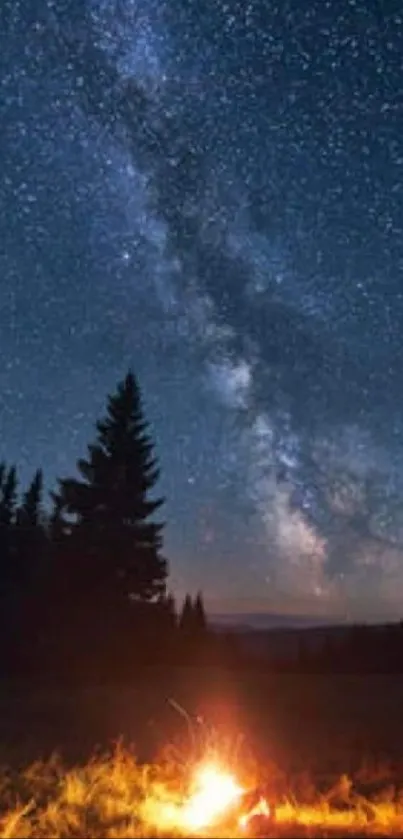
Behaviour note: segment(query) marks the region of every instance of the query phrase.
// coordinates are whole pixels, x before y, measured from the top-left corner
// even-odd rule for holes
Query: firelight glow
[[[166,794],[161,787],[156,796],[147,797],[143,807],[142,815],[146,822],[161,830],[174,830],[186,834],[191,833],[200,833],[214,829],[224,817],[231,816],[232,811],[236,812],[246,790],[238,781],[234,775],[222,765],[212,759],[207,759],[202,761],[195,766],[191,776],[187,795],[181,800],[175,800],[170,793]],[[246,825],[246,820],[244,826],[239,823],[239,827],[243,829]]]
[[[188,829],[199,830],[213,824],[228,809],[233,806],[244,792],[244,790],[231,775],[224,771],[214,764],[202,764],[196,771],[194,781],[193,792],[183,810],[182,819],[184,826]]]
[[[271,814],[270,807],[264,799],[260,799],[256,805],[248,814],[244,814],[240,816],[239,822],[239,826],[244,829],[248,828],[248,824],[252,818],[261,816],[267,818],[269,818]]]

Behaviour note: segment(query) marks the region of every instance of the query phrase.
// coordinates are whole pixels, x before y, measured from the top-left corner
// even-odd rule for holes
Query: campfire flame
[[[190,832],[194,833],[209,831],[230,817],[243,833],[248,827],[249,821],[254,816],[268,817],[271,812],[265,799],[260,799],[248,812],[239,814],[242,809],[242,799],[247,791],[231,772],[217,762],[206,760],[196,765],[190,781],[188,794],[179,802],[165,801],[148,801],[148,817],[158,827],[164,829],[174,828],[185,834]]]
[[[4,801],[0,821],[0,836],[14,838],[22,836],[93,836],[102,834],[109,837],[126,836],[206,837],[219,836],[244,839],[255,836],[331,836],[403,837],[403,788],[391,785],[391,769],[363,769],[355,782],[343,776],[325,792],[310,791],[306,801],[296,798],[292,788],[282,793],[270,782],[266,767],[265,780],[244,761],[234,760],[223,747],[204,751],[183,765],[168,761],[146,766],[137,764],[132,754],[118,747],[113,754],[95,759],[86,765],[69,770],[55,757],[44,763],[35,763],[18,776],[22,792],[21,799],[8,809]],[[362,785],[377,784],[373,794],[365,797]],[[0,776],[4,789],[8,791],[10,776],[3,771]],[[95,818],[95,834],[91,829],[93,813]]]
[[[193,783],[193,791],[182,809],[182,822],[187,829],[198,830],[211,826],[231,808],[235,805],[245,791],[237,782],[234,777],[214,764],[203,764],[196,768]]]
[[[198,751],[199,759],[189,763],[194,765],[180,796],[164,795],[159,800],[154,797],[147,798],[143,810],[144,818],[160,829],[173,829],[180,832],[197,834],[202,832],[206,835],[220,825],[231,824],[242,836],[251,824],[250,819],[264,819],[271,816],[270,808],[265,800],[257,795],[257,791],[254,784],[247,786],[238,779],[234,767],[239,765],[239,750],[240,738],[229,744],[231,748],[223,749],[223,741],[217,749],[217,732],[198,716],[194,722],[187,711],[173,699],[169,699],[169,704],[186,720],[192,747],[197,746],[200,733],[204,738]]]

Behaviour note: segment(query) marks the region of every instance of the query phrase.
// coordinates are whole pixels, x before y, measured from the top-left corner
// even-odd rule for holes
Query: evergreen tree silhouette
[[[188,593],[185,597],[179,619],[178,628],[178,639],[180,651],[185,656],[185,660],[193,660],[195,655],[198,656],[207,649],[206,644],[210,639],[207,634],[207,623],[203,600],[200,591],[194,600]]]
[[[2,492],[5,477],[6,473],[6,464],[3,460],[3,462],[0,462],[0,492]]]
[[[0,468],[0,656],[2,670],[9,668],[11,644],[15,631],[15,623],[16,613],[15,602],[16,580],[15,530],[17,499],[17,477],[15,465],[8,468],[4,462]]]
[[[161,507],[163,499],[151,500],[148,496],[160,476],[153,450],[154,446],[148,433],[148,425],[144,417],[140,389],[135,377],[130,371],[115,393],[108,397],[106,418],[97,422],[97,442],[88,446],[88,459],[78,460],[78,468],[83,480],[72,478],[59,480],[59,492],[54,495],[55,507],[58,511],[58,532],[67,532],[67,540],[72,542],[82,567],[84,560],[93,586],[107,586],[110,594],[116,593],[127,601],[153,602],[165,593],[167,574],[167,561],[161,556],[163,524],[150,521],[150,517]],[[68,518],[61,521],[60,511],[66,512]]]
[[[28,490],[24,493],[22,503],[19,509],[19,517],[22,524],[33,529],[40,527],[42,524],[43,512],[42,508],[43,486],[43,473],[41,469],[37,469],[31,483],[28,488]]]
[[[35,573],[39,571],[40,562],[44,557],[46,539],[44,523],[43,500],[43,472],[39,468],[35,473],[30,485],[23,496],[21,505],[17,508],[16,519],[16,545],[18,569],[22,577],[21,582],[32,580]]]
[[[14,642],[10,650],[10,666],[20,672],[31,672],[35,665],[35,659],[40,632],[42,611],[44,607],[43,591],[46,581],[48,550],[48,543],[43,506],[43,470],[37,469],[27,490],[23,493],[20,505],[16,509],[14,529],[13,586],[13,622],[14,626],[13,633]]]
[[[207,622],[203,598],[201,592],[199,592],[196,597],[193,606],[193,620],[196,633],[200,635],[206,633],[207,629]]]
[[[24,492],[21,503],[17,510],[16,519],[16,524],[20,531],[27,535],[27,540],[33,540],[36,544],[36,538],[40,533],[42,537],[44,532],[43,491],[43,474],[42,469],[37,469],[27,490]]]
[[[16,467],[12,466],[8,470],[5,464],[1,464],[0,491],[0,595],[5,601],[10,596],[14,582],[15,566],[14,568],[15,550],[15,529],[17,505],[17,480]]]
[[[7,471],[5,464],[2,464],[1,475],[2,479],[1,484],[0,515],[0,526],[8,528],[14,524],[16,511],[17,499],[17,480],[16,467],[12,466]]]
[[[59,494],[54,492],[50,492],[50,496],[53,503],[52,509],[47,522],[47,532],[50,544],[52,556],[60,555],[62,546],[66,543],[66,539],[70,534],[70,528],[63,515],[63,501]]]
[[[162,615],[162,620],[168,632],[173,631],[177,628],[178,623],[178,619],[175,600],[173,595],[170,593],[160,599],[160,604]]]
[[[189,637],[197,638],[204,634],[207,629],[207,623],[202,594],[199,592],[194,600],[191,598],[190,594],[186,594],[183,604],[179,620],[179,629]]]
[[[179,629],[184,635],[188,636],[192,636],[194,632],[194,612],[192,599],[190,594],[186,594],[182,607],[179,619]]]

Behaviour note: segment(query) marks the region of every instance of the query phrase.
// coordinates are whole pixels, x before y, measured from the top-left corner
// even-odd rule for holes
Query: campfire
[[[239,742],[232,737],[227,749],[215,730],[199,717],[193,719],[175,700],[168,700],[173,708],[183,716],[187,723],[193,760],[187,760],[182,791],[179,796],[160,788],[157,796],[146,799],[143,813],[145,820],[154,824],[156,828],[165,831],[171,830],[187,835],[198,836],[215,835],[218,829],[228,829],[229,835],[252,836],[262,834],[274,820],[274,812],[254,781],[246,777],[245,767],[239,759]]]
[[[298,803],[294,796],[276,793],[273,780],[263,787],[258,784],[256,774],[247,771],[244,761],[230,751],[214,731],[206,732],[206,725],[198,726],[176,703],[172,703],[187,719],[193,747],[197,746],[195,754],[186,761],[184,774],[180,782],[177,774],[174,784],[154,784],[143,803],[141,817],[158,835],[204,837],[220,836],[228,839],[293,835],[320,835],[323,830],[334,836],[370,834],[403,836],[403,820],[401,803],[391,800],[373,803],[352,790],[352,782],[344,775],[327,792],[317,796],[315,803]]]
[[[279,775],[276,782],[276,768],[258,765],[245,754],[235,754],[228,743],[220,738],[213,749],[205,749],[197,754],[186,752],[184,763],[179,762],[169,748],[154,764],[139,764],[130,750],[118,745],[113,753],[95,758],[83,766],[68,769],[55,756],[45,763],[37,762],[16,775],[11,772],[0,773],[0,782],[3,792],[3,808],[0,814],[0,837],[15,839],[22,836],[41,839],[52,836],[74,837],[79,836],[125,839],[129,836],[192,837],[196,839],[210,839],[215,836],[224,839],[250,839],[254,837],[351,837],[403,837],[403,790],[386,787],[383,774],[376,779],[381,791],[372,797],[364,795],[363,782],[375,778],[372,768],[354,780],[343,776],[328,788],[303,794],[303,789],[289,786],[289,779]]]
[[[263,790],[243,782],[224,760],[209,755],[191,768],[187,785],[178,796],[162,787],[145,800],[142,815],[145,822],[158,831],[158,835],[202,837],[225,837],[229,839],[250,839],[254,837],[291,836],[319,836],[324,835],[357,837],[367,835],[403,837],[403,817],[401,804],[392,800],[374,803],[351,791],[351,783],[345,776],[341,777],[336,785],[314,803],[304,805],[285,797],[274,802],[268,800]]]
[[[213,764],[202,764],[196,768],[193,783],[193,790],[182,808],[181,818],[185,827],[191,830],[196,830],[208,828],[229,811],[237,805],[243,793],[243,789],[231,775]]]
[[[246,836],[256,835],[269,826],[274,817],[267,801],[256,790],[245,788],[229,770],[217,761],[209,759],[198,763],[192,772],[187,793],[182,800],[175,801],[152,799],[145,802],[146,817],[154,822],[155,826],[163,830],[172,829],[187,835],[212,834],[221,827],[226,827]]]
[[[11,769],[0,771],[0,786],[3,792],[0,819],[0,836],[7,839],[85,836],[125,839],[129,836],[146,837],[192,837],[196,839],[251,839],[255,837],[351,837],[403,837],[403,798],[402,777],[389,767],[364,767],[351,778],[341,774],[317,789],[309,778],[289,777],[273,764],[263,766],[253,758],[245,741],[231,733],[225,736],[197,719],[189,721],[190,742],[179,748],[172,741],[152,764],[138,763],[132,750],[118,743],[114,751],[93,759],[86,764],[67,769],[56,755],[44,763],[40,761],[15,774]]]

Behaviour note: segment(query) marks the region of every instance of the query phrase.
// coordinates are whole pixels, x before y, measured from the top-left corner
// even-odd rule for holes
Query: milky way
[[[403,347],[403,17],[399,3],[374,0],[290,0],[278,4],[172,0],[115,0],[7,2],[1,12],[1,163],[0,454],[19,463],[22,481],[41,462],[51,487],[56,475],[70,474],[89,439],[107,393],[131,364],[138,374],[157,442],[167,500],[167,549],[177,590],[202,588],[212,609],[268,610],[373,617],[399,614],[403,590],[403,402],[401,394]]]

